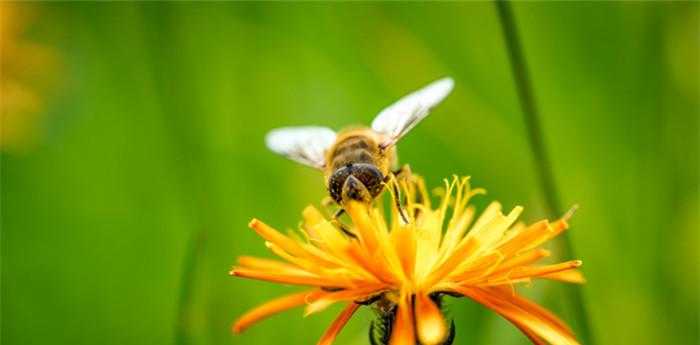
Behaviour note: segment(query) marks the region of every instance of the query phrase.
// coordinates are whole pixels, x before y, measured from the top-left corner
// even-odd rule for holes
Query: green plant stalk
[[[517,29],[510,3],[504,0],[496,0],[495,3],[508,52],[510,62],[518,96],[528,134],[529,145],[533,155],[537,177],[545,198],[545,207],[548,214],[552,216],[559,216],[563,214],[560,204],[559,195],[554,180],[551,164],[543,141],[542,130],[524,55],[523,54]],[[565,289],[565,294],[573,310],[575,322],[579,329],[582,342],[586,344],[594,344],[594,339],[591,329],[581,287],[572,286]],[[573,248],[568,233],[563,233],[562,240],[563,254],[567,257],[574,257]]]
[[[194,279],[199,257],[201,253],[205,236],[204,231],[197,231],[192,234],[190,239],[187,244],[187,248],[183,262],[183,270],[180,283],[180,293],[178,302],[177,321],[175,340],[175,345],[186,345],[191,343],[189,336],[191,332],[189,328],[190,324],[188,318],[191,313],[190,309],[193,292]]]

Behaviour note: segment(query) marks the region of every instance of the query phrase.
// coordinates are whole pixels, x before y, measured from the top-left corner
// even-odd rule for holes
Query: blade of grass
[[[188,240],[185,256],[182,264],[183,268],[180,284],[180,293],[178,302],[177,321],[175,340],[175,345],[185,345],[191,343],[190,338],[189,320],[192,296],[193,292],[194,279],[199,257],[203,249],[205,235],[205,231],[197,231],[190,235],[192,238]]]
[[[216,221],[208,204],[211,197],[206,155],[201,148],[200,129],[191,114],[197,113],[196,98],[183,87],[190,76],[184,75],[183,62],[175,52],[178,48],[178,44],[173,26],[177,19],[174,13],[173,4],[164,4],[140,3],[136,5],[145,17],[151,19],[143,23],[144,39],[150,49],[148,53],[156,86],[154,95],[158,98],[161,108],[162,122],[165,127],[169,144],[172,148],[172,164],[178,184],[181,188],[182,202],[189,211],[187,215],[192,222],[181,264],[181,272],[174,330],[174,345],[185,345],[195,343],[196,327],[193,322],[195,305],[195,294],[199,285],[197,278],[203,259],[209,231],[217,227]],[[160,59],[159,56],[172,56],[168,59]]]
[[[496,0],[495,3],[507,48],[519,100],[528,133],[529,145],[532,151],[537,178],[544,195],[546,211],[552,216],[557,217],[562,215],[558,192],[554,180],[551,164],[544,144],[539,116],[535,101],[525,58],[523,54],[518,32],[511,7],[509,2],[504,0]],[[586,344],[594,344],[594,339],[590,328],[588,316],[580,286],[566,286],[565,292],[574,312],[575,322],[579,329],[582,342]],[[561,238],[563,253],[564,257],[575,257],[569,236],[566,232]]]

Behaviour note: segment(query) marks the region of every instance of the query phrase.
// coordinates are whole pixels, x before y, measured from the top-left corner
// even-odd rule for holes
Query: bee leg
[[[331,222],[339,228],[343,233],[352,238],[357,238],[357,236],[351,231],[340,221],[339,217],[343,215],[346,211],[342,208],[341,208],[336,211],[332,217]]]
[[[393,173],[396,177],[398,179],[405,179],[407,180],[411,178],[412,174],[411,168],[407,163],[400,168],[394,171]]]
[[[403,180],[409,183],[413,178],[412,171],[409,165],[405,164],[400,168],[394,171],[393,173],[398,180]],[[417,202],[422,202],[422,194],[417,192],[416,199]],[[414,211],[413,217],[415,218],[421,210],[417,207]]]
[[[394,202],[400,216],[405,224],[408,224],[409,222],[408,218],[404,209],[402,205],[401,204],[401,194],[399,189],[396,183],[395,182],[392,186],[394,197]],[[385,177],[385,182],[388,182],[390,176],[386,176],[388,177]],[[392,174],[396,176],[393,172]]]
[[[393,183],[393,188],[395,196],[394,200],[400,216],[405,224],[408,224],[409,222],[408,218],[402,205],[401,204],[400,195],[400,191],[397,185]]]

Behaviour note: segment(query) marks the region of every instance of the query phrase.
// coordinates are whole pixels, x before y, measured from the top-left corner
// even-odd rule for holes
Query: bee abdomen
[[[338,144],[335,149],[331,161],[331,165],[334,170],[349,164],[360,163],[374,164],[376,163],[373,157],[375,152],[373,151],[377,149],[368,143],[366,138],[361,137],[351,137]]]
[[[336,154],[342,154],[343,152],[356,150],[361,149],[365,149],[365,150],[370,148],[370,144],[368,143],[366,138],[359,136],[353,136],[355,137],[350,137],[337,144],[336,149]]]
[[[338,169],[344,166],[352,164],[365,163],[374,165],[375,163],[373,158],[371,154],[366,150],[354,150],[356,151],[351,151],[335,156],[332,161],[332,166],[334,170]]]

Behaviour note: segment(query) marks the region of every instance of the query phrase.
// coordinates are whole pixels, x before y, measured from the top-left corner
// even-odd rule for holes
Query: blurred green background
[[[262,241],[245,225],[254,216],[282,229],[296,227],[303,207],[324,197],[323,179],[317,172],[278,157],[265,148],[262,137],[271,128],[286,125],[320,124],[338,129],[350,124],[368,124],[378,111],[409,91],[448,74],[457,81],[453,94],[399,145],[401,157],[434,186],[451,174],[471,175],[473,184],[490,190],[476,205],[497,199],[507,208],[525,205],[524,221],[535,221],[546,215],[497,13],[492,3],[3,3],[2,275],[2,344],[169,344],[180,338],[190,344],[313,344],[319,338],[339,309],[302,319],[301,308],[273,317],[237,337],[229,333],[230,323],[245,310],[294,288],[228,277],[227,271],[241,254],[269,256]],[[698,344],[698,227],[698,139],[700,21],[698,3],[579,3],[515,3],[514,12],[528,63],[555,179],[565,204],[582,206],[572,221],[571,240],[589,281],[583,291],[595,335],[599,344]],[[457,344],[527,344],[516,328],[468,299],[449,301],[450,314],[457,320]],[[573,319],[561,303],[558,284],[538,283],[520,289],[567,320]],[[371,312],[358,313],[338,339],[337,344],[365,344]]]

